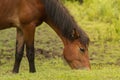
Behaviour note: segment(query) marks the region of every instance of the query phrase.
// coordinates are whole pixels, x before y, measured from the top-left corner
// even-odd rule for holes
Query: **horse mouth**
[[[69,64],[72,69],[81,70],[90,70],[91,68],[89,64],[84,65],[86,64],[82,64],[78,61],[75,61],[70,63]]]
[[[90,70],[90,68],[89,67],[85,67],[77,66],[71,69],[80,70]]]

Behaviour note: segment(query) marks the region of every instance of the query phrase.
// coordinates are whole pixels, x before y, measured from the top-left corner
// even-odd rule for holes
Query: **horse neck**
[[[62,35],[62,33],[54,23],[54,21],[53,23],[50,19],[46,19],[45,22],[55,31],[62,41],[64,45],[64,46],[68,45],[71,41]]]

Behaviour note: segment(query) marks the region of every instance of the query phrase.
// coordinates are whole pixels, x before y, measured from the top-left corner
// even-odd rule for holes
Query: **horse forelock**
[[[56,26],[61,32],[63,36],[71,41],[73,41],[77,38],[73,37],[72,38],[72,33],[75,28],[78,32],[80,36],[79,38],[80,42],[84,45],[88,45],[89,43],[89,39],[85,32],[80,28],[78,26],[74,19],[70,14],[69,12],[63,5],[60,1],[61,0],[42,0],[43,4],[44,4],[47,16],[49,16]]]
[[[80,40],[81,44],[82,44],[86,47],[90,46],[89,45],[90,40],[87,34],[83,31],[81,33],[81,29],[78,29],[78,31],[80,35],[78,39]]]

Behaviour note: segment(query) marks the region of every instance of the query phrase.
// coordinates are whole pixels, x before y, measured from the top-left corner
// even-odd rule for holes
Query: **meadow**
[[[44,23],[36,29],[35,44],[36,51],[35,52],[36,57],[35,59],[37,71],[36,73],[32,74],[28,72],[28,63],[25,53],[21,65],[19,74],[12,74],[11,71],[13,66],[14,60],[15,51],[15,47],[16,29],[12,28],[12,29],[1,30],[0,33],[0,80],[51,80],[120,80],[120,0],[111,0],[113,1],[105,0],[84,0],[84,4],[79,4],[79,2],[75,1],[73,2],[69,1],[65,1],[63,2],[66,7],[70,12],[73,17],[74,17],[76,21],[80,26],[82,28],[83,28],[90,38],[91,41],[89,47],[89,53],[91,65],[92,69],[89,71],[71,70],[69,66],[67,64],[62,57],[62,53],[63,45],[60,39],[56,34],[48,25]],[[41,53],[41,48],[43,51],[43,53]]]

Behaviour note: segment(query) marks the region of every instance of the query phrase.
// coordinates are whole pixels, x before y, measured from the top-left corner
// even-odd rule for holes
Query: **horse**
[[[90,65],[88,53],[88,49],[89,43],[90,41],[88,36],[77,24],[74,19],[70,14],[69,12],[65,7],[60,0],[0,0],[0,30],[13,27],[16,28],[17,33],[16,34],[16,46],[15,59],[14,66],[12,72],[15,73],[19,73],[19,69],[20,65],[24,52],[24,47],[26,47],[26,54],[29,64],[29,72],[33,73],[36,72],[35,66],[35,62],[34,60],[35,56],[34,40],[35,31],[36,27],[44,22],[48,24],[57,34],[61,39],[61,40],[63,43],[64,47],[63,51],[63,55],[65,59],[69,66],[73,69],[90,69]]]

